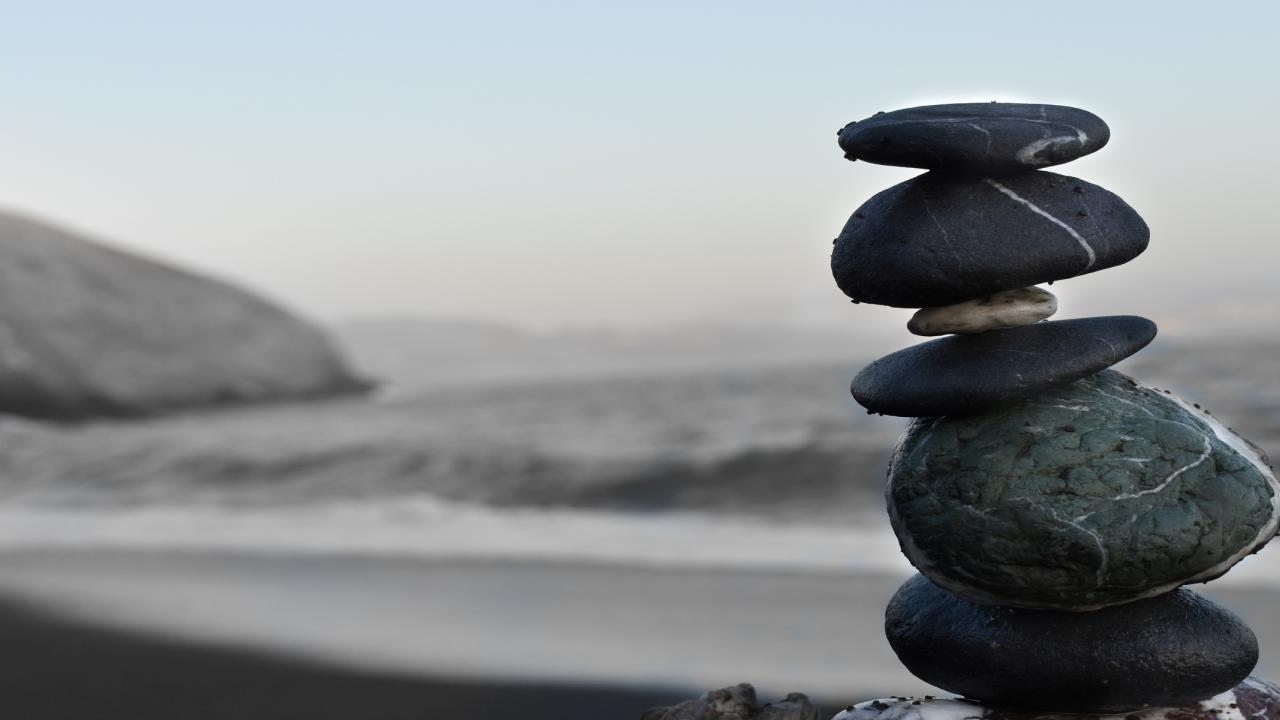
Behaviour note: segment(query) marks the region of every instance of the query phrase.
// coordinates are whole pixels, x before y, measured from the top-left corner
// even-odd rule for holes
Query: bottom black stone
[[[1234,688],[1205,700],[1176,707],[1152,708],[1136,714],[1120,715],[1086,714],[1075,716],[1073,720],[1280,720],[1280,688],[1273,684],[1251,677]],[[835,716],[832,720],[1063,720],[1061,716],[1052,713],[998,709],[967,700],[927,697],[912,698],[899,697],[869,701],[851,707]]]
[[[1090,612],[1032,610],[975,604],[944,590],[918,574],[899,588],[886,611],[886,636],[905,667],[927,683],[991,705],[1047,712],[1099,714],[1128,712],[1145,708],[1186,706],[1230,690],[1247,677],[1259,659],[1254,633],[1233,613],[1184,588],[1160,596]]]

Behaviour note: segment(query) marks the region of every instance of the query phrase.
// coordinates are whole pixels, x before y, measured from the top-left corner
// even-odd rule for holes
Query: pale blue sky
[[[1124,268],[1054,287],[1086,308],[1105,296],[1115,312],[1160,312],[1187,278],[1211,294],[1249,290],[1280,301],[1270,282],[1280,256],[1273,210],[1280,139],[1280,14],[1275,3],[1072,2],[751,3],[55,2],[0,3],[0,204],[49,218],[131,247],[237,279],[322,318],[386,312],[477,316],[534,325],[641,324],[731,316],[825,319],[847,312],[825,266],[831,238],[858,203],[911,172],[843,161],[834,142],[837,127],[875,111],[929,102],[1001,99],[1077,104],[1101,115],[1113,127],[1111,146],[1062,170],[1116,190],[1142,213],[1154,230],[1151,251]]]

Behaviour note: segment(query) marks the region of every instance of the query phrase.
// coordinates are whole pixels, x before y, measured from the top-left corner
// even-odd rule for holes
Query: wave
[[[237,508],[154,505],[110,510],[77,508],[7,507],[0,509],[0,551],[59,549],[198,551],[396,555],[435,559],[588,561],[627,565],[726,567],[888,573],[901,576],[910,571],[882,517],[866,513],[860,522],[837,527],[798,526],[752,518],[685,512],[650,515],[550,509],[502,509],[419,496],[392,500],[346,501],[276,508]]]
[[[0,551],[94,550],[398,556],[434,560],[591,562],[618,566],[716,568],[882,575],[905,578],[913,572],[881,512],[858,512],[838,526],[797,525],[741,516],[680,512],[653,515],[554,509],[502,509],[420,496],[390,500],[346,501],[286,507],[252,509],[155,505],[111,510],[15,507],[0,508]],[[1275,542],[1208,587],[1280,588],[1280,549]]]
[[[73,458],[37,453],[14,453],[0,463],[6,503],[67,505],[127,505],[185,502],[240,506],[302,504],[341,499],[430,495],[443,500],[507,507],[555,507],[650,512],[681,510],[769,515],[792,515],[879,503],[887,447],[835,447],[808,442],[797,446],[750,448],[715,458],[675,457],[624,459],[566,457],[519,449],[406,448],[383,443],[289,451],[176,448],[144,445],[124,451],[108,448]]]

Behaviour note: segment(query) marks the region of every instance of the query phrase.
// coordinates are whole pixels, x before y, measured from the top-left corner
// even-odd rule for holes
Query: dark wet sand
[[[688,695],[689,691],[444,680],[340,669],[256,652],[159,639],[128,632],[91,627],[85,623],[54,618],[15,603],[0,601],[0,708],[4,717],[25,720],[152,720],[257,720],[356,718],[371,720],[517,718],[524,720],[634,718],[646,707],[674,702]]]
[[[666,648],[673,671],[691,659],[667,636],[684,636],[710,654],[703,661],[725,666],[735,681],[764,681],[737,670],[746,647],[766,667],[774,667],[768,631],[720,646],[710,639],[744,622],[760,622],[740,584],[794,588],[796,578],[757,573],[672,571],[534,563],[440,562],[387,558],[248,556],[220,553],[53,552],[0,554],[0,717],[26,720],[287,719],[509,718],[523,720],[637,718],[643,709],[691,698],[706,689],[635,674],[635,685],[621,685],[618,674],[575,677],[572,663],[561,666],[554,679],[486,679],[486,672],[502,672],[503,663],[476,665],[477,658],[526,653],[539,644],[547,648],[543,658],[520,658],[514,667],[582,655],[581,668],[644,650],[636,638],[649,634]],[[497,594],[518,605],[555,605],[558,611],[513,619],[482,601]],[[432,663],[454,655],[461,660],[459,677],[443,677]],[[648,606],[651,613],[630,627],[611,614]],[[819,698],[827,715],[858,698]],[[623,596],[639,596],[632,609],[614,607]],[[477,654],[465,645],[493,646],[506,637],[502,647]],[[537,577],[553,591],[539,595],[530,585]],[[590,609],[611,607],[607,623],[590,613]]]
[[[731,569],[621,567],[580,563],[428,560],[418,558],[80,551],[0,553],[0,718],[133,720],[170,719],[507,718],[514,720],[636,718],[643,709],[684,699],[710,687],[752,681],[769,693],[806,692],[824,705],[823,718],[849,702],[890,694],[920,692],[922,685],[898,666],[882,636],[883,606],[900,580],[894,577]],[[1242,615],[1258,633],[1264,653],[1257,674],[1274,677],[1280,656],[1280,601],[1272,591],[1214,587],[1211,595]]]

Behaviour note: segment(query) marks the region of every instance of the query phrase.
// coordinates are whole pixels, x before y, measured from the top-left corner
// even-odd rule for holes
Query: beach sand
[[[531,684],[437,679],[390,672],[368,672],[246,650],[163,639],[59,618],[10,603],[0,603],[0,707],[6,717],[27,720],[322,720],[355,719],[386,720],[440,720],[508,717],[534,720],[637,717],[643,708],[677,701],[686,692],[562,684]]]
[[[0,672],[0,697],[11,718],[386,717],[630,718],[643,709],[735,682],[754,682],[766,696],[805,691],[832,709],[856,700],[891,694],[935,692],[902,670],[882,636],[883,606],[902,578],[819,572],[606,566],[569,562],[449,561],[406,557],[50,550],[0,553]],[[1280,667],[1280,598],[1270,591],[1233,588],[1210,593],[1250,621],[1264,646],[1260,675]]]

